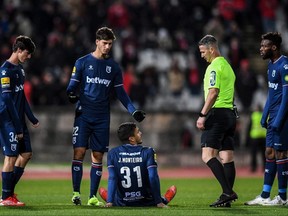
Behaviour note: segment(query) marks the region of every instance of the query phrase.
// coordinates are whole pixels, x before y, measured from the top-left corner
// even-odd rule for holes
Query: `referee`
[[[236,174],[234,160],[234,135],[236,123],[236,116],[233,110],[234,87],[235,77],[233,70],[225,58],[221,56],[216,38],[211,35],[207,35],[202,38],[198,44],[201,57],[210,63],[206,70],[204,78],[204,88],[205,102],[196,124],[198,129],[202,130],[201,142],[202,154],[202,159],[211,170],[222,188],[223,192],[217,200],[209,206],[212,207],[220,207],[218,206],[231,207],[230,203],[238,198],[237,194],[233,190],[233,186]],[[218,153],[221,162],[217,159]]]

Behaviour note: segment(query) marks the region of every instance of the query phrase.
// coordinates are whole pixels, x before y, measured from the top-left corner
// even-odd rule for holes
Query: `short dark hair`
[[[101,27],[103,28],[99,28],[96,32],[96,39],[99,40],[115,40],[116,38],[115,34],[113,33],[112,29],[111,29],[107,27]]]
[[[261,38],[263,40],[268,40],[272,42],[272,44],[276,46],[278,50],[279,49],[280,49],[282,41],[282,37],[280,33],[278,32],[269,32],[267,33],[262,35]]]
[[[35,51],[36,47],[34,43],[30,37],[22,35],[21,35],[17,37],[14,42],[12,48],[13,52],[16,52],[18,48],[22,50],[28,50],[29,53],[33,53]]]
[[[217,39],[212,35],[205,35],[198,43],[199,47],[201,45],[206,45],[206,46],[208,45],[217,44]]]
[[[134,135],[135,128],[137,127],[135,123],[133,122],[124,122],[126,123],[122,123],[119,127],[117,132],[118,136],[118,137],[122,143],[130,143],[129,138],[130,137]]]

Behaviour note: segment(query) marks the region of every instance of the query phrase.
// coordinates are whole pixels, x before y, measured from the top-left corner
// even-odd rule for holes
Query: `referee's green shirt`
[[[230,65],[224,57],[221,56],[214,59],[207,68],[205,73],[204,80],[204,90],[205,100],[206,100],[208,93],[209,89],[212,88],[218,88],[219,90],[219,94],[213,106],[213,108],[233,108],[234,90],[235,79],[235,75],[233,70]]]

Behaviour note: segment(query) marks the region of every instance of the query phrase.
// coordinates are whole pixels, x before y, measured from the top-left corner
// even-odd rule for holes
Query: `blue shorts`
[[[88,118],[84,118],[86,117],[82,114],[75,116],[74,125],[72,135],[72,140],[73,148],[82,147],[84,147],[93,151],[100,152],[108,152],[109,144],[110,119],[110,114],[102,114],[97,117],[92,118],[94,119]]]
[[[0,141],[2,150],[4,155],[7,156],[18,156],[19,154],[19,143],[18,143],[16,134],[15,129],[13,125],[12,121],[3,121],[5,122],[1,122],[0,131]]]
[[[272,130],[271,125],[274,120],[274,118],[270,116],[269,121],[268,119],[268,124],[266,138],[266,147],[270,147],[280,151],[287,151],[288,149],[288,140],[287,136],[288,130],[288,119],[285,121],[281,130],[282,131],[276,131]]]
[[[23,139],[17,141],[16,135],[17,135],[13,125],[12,121],[9,121],[4,123],[3,128],[1,125],[0,132],[0,141],[3,153],[6,156],[17,156],[22,153],[31,152],[32,152],[31,142],[30,141],[30,137],[28,129],[26,125],[24,125],[23,132]]]

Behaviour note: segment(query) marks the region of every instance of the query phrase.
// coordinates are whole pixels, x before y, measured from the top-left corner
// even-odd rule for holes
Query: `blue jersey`
[[[76,92],[78,89],[80,94],[79,102],[78,106],[80,106],[83,114],[90,116],[97,116],[97,114],[105,114],[109,113],[110,109],[110,103],[109,98],[114,87],[118,97],[122,103],[128,110],[132,114],[135,110],[135,109],[131,102],[130,98],[129,98],[124,90],[123,85],[122,73],[120,68],[118,64],[111,58],[105,59],[99,59],[95,58],[92,54],[88,54],[78,59],[75,63],[70,81],[70,82],[67,88],[67,92]]]
[[[269,92],[268,90],[269,103],[268,105],[270,114],[274,113],[278,114],[277,113],[280,107],[282,100],[282,96],[283,88],[287,88],[288,86],[288,60],[286,56],[281,56],[278,60],[273,63],[270,61],[268,65],[268,72],[267,70],[268,76],[268,84]]]
[[[136,206],[155,205],[158,203],[162,202],[160,192],[160,186],[157,168],[156,155],[153,148],[145,147],[138,145],[137,146],[128,144],[123,145],[112,149],[108,152],[108,157],[107,162],[109,174],[108,187],[108,197],[107,202],[111,202],[117,206]]]
[[[288,113],[288,58],[282,55],[279,59],[274,62],[270,61],[268,65],[268,91],[268,95],[263,114],[261,122],[262,126],[268,119],[267,133],[266,138],[266,146],[273,147],[282,150],[287,150],[288,146],[288,142],[286,136],[288,129],[288,121],[287,117]]]

